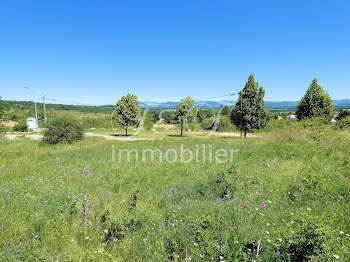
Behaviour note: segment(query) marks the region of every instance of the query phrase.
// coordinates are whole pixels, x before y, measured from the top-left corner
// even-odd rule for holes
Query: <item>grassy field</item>
[[[88,138],[70,145],[46,146],[37,141],[22,139],[11,141],[0,139],[0,260],[5,261],[226,261],[302,261],[310,258],[323,261],[348,261],[350,254],[350,133],[346,131],[334,131],[330,128],[317,128],[312,127],[279,129],[259,137],[243,138],[215,137],[205,138],[193,136],[182,138],[164,135],[162,140],[146,141],[107,141],[101,138]],[[180,148],[193,149],[204,144],[214,149],[237,150],[232,162],[219,163],[207,161],[185,163],[151,162],[150,155],[143,161],[138,161],[133,155],[130,162],[113,160],[113,153],[121,149],[174,149],[179,152]],[[139,135],[152,136],[151,130]]]

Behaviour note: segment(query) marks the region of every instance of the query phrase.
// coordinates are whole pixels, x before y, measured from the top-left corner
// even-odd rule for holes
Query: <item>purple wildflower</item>
[[[279,253],[281,252],[277,251],[275,253],[277,256],[279,258],[281,254]]]
[[[171,223],[169,219],[167,225],[168,223],[168,227],[172,226],[171,225]]]
[[[266,207],[266,205],[263,201],[261,204],[262,207]]]
[[[248,207],[249,205],[249,200],[248,202],[247,200],[245,205]]]

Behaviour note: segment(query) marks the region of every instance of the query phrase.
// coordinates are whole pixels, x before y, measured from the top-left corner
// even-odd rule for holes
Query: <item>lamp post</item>
[[[36,124],[36,129],[38,135],[39,133],[38,123],[38,119],[37,106],[36,101],[33,101],[35,105],[35,110]],[[23,87],[26,89],[34,93],[35,92],[28,87]]]

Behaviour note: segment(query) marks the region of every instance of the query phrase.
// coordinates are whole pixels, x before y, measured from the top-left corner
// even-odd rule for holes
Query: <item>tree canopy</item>
[[[184,122],[185,121],[191,122],[195,122],[196,121],[197,113],[197,109],[194,105],[194,101],[195,102],[189,95],[187,98],[183,99],[180,100],[176,107],[176,113],[177,117],[180,122],[181,126],[181,136],[183,136]]]
[[[266,126],[267,118],[267,113],[264,107],[265,105],[264,99],[265,91],[263,87],[258,85],[260,84],[255,81],[253,73],[248,78],[244,88],[239,92],[239,96],[237,101],[236,106],[231,113],[231,122],[238,127],[241,131],[241,136],[243,131],[246,138],[246,132],[250,132],[254,129],[261,129]]]
[[[132,126],[136,125],[139,121],[141,108],[140,108],[138,99],[136,95],[128,94],[127,95],[122,97],[121,99],[117,101],[116,106],[116,110],[117,120],[120,126],[125,127],[125,134],[127,135],[128,130],[128,126]]]
[[[303,98],[299,101],[296,113],[296,115],[299,120],[304,119],[309,119],[315,117],[321,117],[332,118],[335,112],[333,102],[329,94],[326,93],[322,87],[318,83],[317,79],[315,77],[307,90]]]

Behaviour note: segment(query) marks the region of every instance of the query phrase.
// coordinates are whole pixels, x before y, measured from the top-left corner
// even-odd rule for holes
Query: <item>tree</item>
[[[180,122],[181,126],[181,136],[183,136],[184,122],[186,121],[191,122],[191,121],[195,122],[196,120],[197,113],[197,109],[194,105],[194,101],[195,102],[189,95],[186,99],[181,99],[179,103],[176,106],[177,109],[176,112],[177,117]]]
[[[0,99],[0,119],[2,119],[4,112],[4,108],[3,103],[1,99],[3,98],[1,96]]]
[[[318,83],[317,79],[314,78],[310,86],[307,90],[303,98],[299,101],[296,113],[296,115],[299,120],[304,119],[309,119],[315,117],[321,117],[332,118],[334,114],[334,107],[333,102],[331,98]]]
[[[127,136],[128,129],[127,131],[128,126],[133,126],[137,124],[138,123],[141,109],[139,105],[139,102],[137,96],[129,94],[125,95],[121,99],[117,101],[116,106],[116,110],[117,120],[119,124],[120,125],[124,127],[125,127],[126,134]]]
[[[231,112],[230,111],[229,107],[226,105],[224,106],[223,107],[221,113],[221,115],[228,116],[229,116]]]
[[[341,110],[336,118],[336,120],[340,120],[349,116],[350,116],[350,109],[341,109]]]
[[[253,73],[248,77],[248,82],[246,82],[245,86],[239,93],[238,99],[236,103],[236,107],[232,110],[231,115],[231,122],[238,127],[241,131],[241,137],[244,130],[244,137],[246,137],[247,132],[250,132],[254,129],[261,129],[266,126],[267,118],[267,113],[264,107],[265,105],[264,99],[265,91],[261,85],[259,88],[259,83],[255,81]]]

